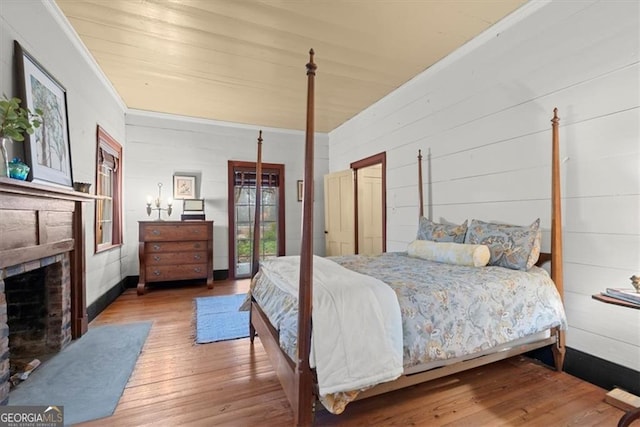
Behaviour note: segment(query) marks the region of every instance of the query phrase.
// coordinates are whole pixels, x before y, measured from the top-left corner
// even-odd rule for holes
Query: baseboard
[[[95,301],[87,307],[88,322],[90,322],[96,317],[119,296],[123,293],[128,284],[128,278],[125,278],[115,285],[102,295]]]
[[[229,270],[227,269],[223,269],[225,270],[214,270],[214,281],[223,280],[227,280],[229,277]]]
[[[125,279],[125,284],[126,288],[136,288],[139,280],[139,275],[134,275],[136,276],[127,276]]]
[[[611,390],[617,387],[636,395],[640,395],[640,372],[614,363],[580,351],[572,348],[566,347],[566,352],[563,370],[569,374],[596,385],[607,390]],[[541,361],[550,367],[554,367],[553,357],[550,348],[543,348],[527,353],[528,356]]]
[[[128,288],[136,288],[139,280],[139,275],[128,276],[115,285],[102,295],[95,301],[87,307],[87,311],[88,321],[91,322],[96,317],[119,296]],[[225,280],[228,278],[228,270],[214,270],[214,281]]]
[[[564,369],[567,373],[599,386],[607,390],[611,390],[617,387],[627,391],[637,396],[640,396],[640,372],[574,349],[567,347]]]

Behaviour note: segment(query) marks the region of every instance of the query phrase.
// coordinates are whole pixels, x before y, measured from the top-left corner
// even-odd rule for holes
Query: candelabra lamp
[[[162,198],[162,183],[158,183],[158,197],[154,200],[151,196],[147,196],[146,210],[149,217],[153,211],[157,211],[157,221],[162,221],[161,216],[161,211],[166,211],[168,216],[170,216],[172,212],[172,207],[173,201],[170,197],[167,201],[167,208],[161,208]]]

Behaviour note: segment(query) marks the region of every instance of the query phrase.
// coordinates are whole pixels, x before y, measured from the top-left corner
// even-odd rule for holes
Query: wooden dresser
[[[155,282],[205,278],[209,289],[213,289],[213,221],[139,221],[139,259],[140,263],[139,282],[137,286],[137,295],[144,295],[146,283]]]

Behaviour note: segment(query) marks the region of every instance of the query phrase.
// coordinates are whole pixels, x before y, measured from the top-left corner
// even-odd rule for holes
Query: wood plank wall
[[[640,270],[640,221],[639,48],[640,6],[638,2],[576,1],[539,3],[533,1],[445,59],[329,134],[330,171],[345,170],[350,162],[383,151],[387,151],[387,250],[403,250],[416,237],[418,205],[416,156],[419,148],[425,156],[425,193],[432,206],[425,206],[425,214],[431,212],[435,221],[493,220],[525,225],[540,216],[544,232],[542,245],[548,250],[550,225],[550,123],[553,107],[559,107],[560,125],[565,264],[564,269],[565,302],[570,326],[567,338],[567,346],[640,371],[640,311],[603,304],[590,298],[607,287],[631,287],[628,278]]]

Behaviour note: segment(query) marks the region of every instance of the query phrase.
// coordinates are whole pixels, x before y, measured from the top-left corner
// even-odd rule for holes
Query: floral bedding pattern
[[[465,243],[486,245],[490,248],[491,257],[488,264],[498,266],[525,271],[531,268],[538,260],[540,240],[539,217],[529,226],[525,227],[499,223],[489,223],[474,219],[472,220],[465,238]],[[537,252],[533,251],[536,244],[538,245]]]
[[[554,284],[545,270],[535,267],[526,272],[499,267],[469,267],[433,262],[409,257],[404,253],[389,253],[378,256],[346,256],[330,258],[347,268],[365,274],[373,275],[389,285],[395,290],[400,304],[403,324],[404,354],[404,368],[430,361],[447,359],[474,353],[557,326],[566,329],[566,318],[560,297]]]
[[[441,242],[447,242],[464,243],[465,237],[467,230],[468,220],[465,220],[461,225],[452,224],[436,223],[425,217],[420,217],[418,230],[416,238],[418,240],[425,240]]]
[[[545,270],[535,267],[527,271],[513,270],[501,267],[469,267],[435,262],[409,257],[405,251],[374,256],[354,255],[328,258],[349,269],[378,278],[390,286],[396,293],[401,309],[403,332],[404,367],[408,368],[422,363],[470,355],[554,327],[566,329],[567,323],[562,302],[554,284]],[[252,283],[251,293],[279,333],[281,347],[292,359],[296,360],[297,318],[297,299],[264,279],[264,275],[259,272]]]

